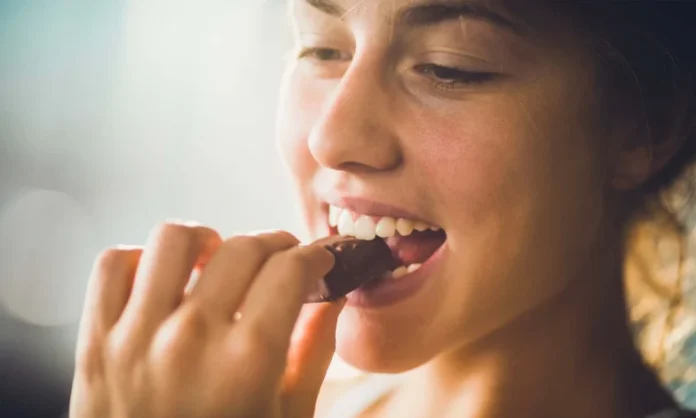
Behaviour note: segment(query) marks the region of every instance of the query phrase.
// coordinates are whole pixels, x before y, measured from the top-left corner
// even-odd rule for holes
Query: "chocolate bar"
[[[370,241],[360,240],[351,237],[333,236],[318,240],[316,244],[325,246],[335,257],[335,264],[331,271],[321,280],[317,283],[317,287],[307,299],[307,303],[331,302],[343,297],[352,291],[374,279],[381,277],[385,273],[393,270],[400,265],[392,255],[391,250],[382,239],[377,238]]]

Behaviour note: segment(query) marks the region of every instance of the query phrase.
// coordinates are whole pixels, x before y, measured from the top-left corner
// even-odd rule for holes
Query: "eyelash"
[[[495,78],[497,74],[482,72],[475,72],[429,63],[416,65],[414,69],[417,73],[426,78],[433,85],[437,88],[448,90],[455,89],[462,86],[480,84],[491,80]],[[350,60],[351,57],[343,58],[340,50],[331,48],[318,47],[302,48],[298,53],[296,58],[301,59],[309,58],[324,62],[329,61],[343,61]]]
[[[443,66],[435,64],[420,64],[413,67],[416,72],[426,77],[435,87],[445,89],[455,89],[461,86],[479,84],[489,81],[495,78],[496,74],[492,73],[468,71],[452,67]]]
[[[306,58],[315,59],[319,61],[325,61],[348,60],[352,57],[343,58],[340,50],[335,49],[331,48],[317,47],[310,47],[308,48],[302,48],[297,54],[297,58],[302,59]],[[335,58],[321,56],[326,53],[333,54],[337,54],[339,57]]]

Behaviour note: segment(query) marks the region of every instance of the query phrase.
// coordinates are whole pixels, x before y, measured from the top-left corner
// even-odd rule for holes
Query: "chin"
[[[369,346],[358,345],[356,346],[343,346],[337,347],[337,354],[344,362],[357,369],[367,373],[388,374],[399,374],[416,368],[426,363],[426,361],[415,361],[405,356],[403,352],[387,350]]]
[[[418,367],[426,363],[435,356],[437,350],[431,346],[424,346],[422,338],[414,339],[414,335],[422,335],[413,331],[412,327],[405,327],[403,322],[390,326],[383,323],[375,323],[366,315],[356,310],[347,309],[342,312],[339,318],[336,334],[336,354],[345,362],[353,367],[368,373],[402,373]]]

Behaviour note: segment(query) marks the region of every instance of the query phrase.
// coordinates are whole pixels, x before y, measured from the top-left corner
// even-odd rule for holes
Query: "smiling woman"
[[[416,293],[388,309],[371,310],[350,301],[338,320],[337,349],[340,356],[361,370],[390,373],[416,370],[371,412],[380,416],[425,416],[438,408],[464,401],[471,416],[520,416],[521,409],[531,416],[617,416],[642,416],[670,405],[668,399],[632,351],[625,319],[621,261],[629,243],[625,235],[649,215],[656,217],[655,190],[667,188],[693,157],[692,114],[688,114],[694,58],[686,45],[688,21],[680,22],[680,16],[693,16],[693,6],[545,3],[515,7],[515,2],[427,1],[296,1],[293,7],[298,44],[298,62],[288,70],[278,138],[293,174],[306,188],[304,206],[308,223],[316,236],[328,233],[321,207],[325,202],[352,213],[353,218],[395,216],[382,208],[383,203],[406,208],[418,218],[443,227],[447,237],[443,254]],[[595,383],[591,389],[578,381],[604,381],[614,389]],[[616,402],[624,397],[643,400],[643,404]],[[537,403],[535,394],[545,393],[548,401]],[[420,280],[405,276],[400,286]],[[419,344],[408,343],[412,335],[419,335]],[[408,399],[425,398],[424,403],[414,404]],[[596,400],[590,405],[583,404],[582,397]],[[573,358],[586,358],[586,366]]]
[[[145,247],[108,250],[98,260],[91,281],[78,354],[79,364],[73,396],[74,416],[183,416],[346,417],[496,417],[603,418],[686,417],[636,346],[629,323],[625,285],[638,269],[624,267],[634,248],[641,249],[643,227],[684,240],[685,227],[663,197],[696,159],[696,53],[691,46],[696,8],[691,4],[659,2],[533,2],[449,0],[295,0],[291,5],[296,47],[284,77],[279,103],[277,145],[295,185],[306,226],[314,239],[339,234],[353,238],[331,238],[364,249],[358,241],[375,241],[371,247],[403,265],[386,277],[369,281],[339,302],[301,306],[318,280],[345,266],[340,249],[304,244],[283,231],[237,236],[224,240],[213,230],[194,224],[165,224],[156,229]],[[318,394],[334,349],[343,360],[366,373],[387,374],[349,391],[329,384]],[[190,293],[180,296],[193,269],[201,272]]]

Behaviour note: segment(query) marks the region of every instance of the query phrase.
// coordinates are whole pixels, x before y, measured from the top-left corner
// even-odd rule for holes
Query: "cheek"
[[[447,273],[455,290],[449,293],[452,323],[462,323],[462,317],[491,322],[476,328],[481,330],[505,321],[534,306],[564,288],[582,256],[590,247],[603,213],[603,173],[596,142],[580,108],[567,103],[545,101],[532,103],[526,93],[527,101],[512,97],[462,108],[459,113],[421,121],[423,128],[412,130],[421,134],[420,140],[407,141],[416,144],[410,154],[419,159],[420,188],[434,191],[437,204],[448,219],[448,238],[452,251],[458,255]]]
[[[512,95],[464,105],[453,114],[427,114],[411,118],[414,122],[407,130],[418,134],[404,143],[415,160],[419,175],[414,177],[421,187],[434,191],[433,199],[445,211],[453,213],[458,226],[470,229],[491,221],[508,223],[516,218],[519,222],[515,227],[522,227],[525,222],[549,223],[560,217],[566,217],[563,224],[570,227],[567,216],[577,214],[576,218],[591,218],[602,205],[604,173],[597,140],[593,137],[591,115],[583,116],[581,101],[555,102],[548,97],[535,101],[532,95],[525,92],[516,97]]]
[[[304,222],[310,237],[315,239],[326,233],[322,208],[318,203],[313,191],[313,181],[319,168],[308,147],[308,138],[314,122],[319,115],[321,103],[318,93],[302,82],[292,67],[284,77],[278,102],[278,118],[276,122],[276,145],[296,189],[296,194]]]
[[[506,114],[500,108],[500,104],[492,104],[486,106],[479,104],[465,105],[455,114],[428,115],[412,118],[414,124],[407,131],[417,132],[418,137],[404,142],[406,147],[412,147],[407,152],[415,161],[419,175],[414,177],[422,190],[429,190],[436,194],[432,197],[459,227],[469,228],[479,224],[491,215],[491,209],[501,208],[507,194],[506,189],[513,189],[509,183],[512,172],[522,170],[519,166],[522,162],[518,150],[520,139],[510,135],[520,129],[513,120],[500,118],[495,115]]]
[[[278,149],[283,159],[289,168],[295,180],[302,182],[309,179],[317,167],[316,163],[309,150],[307,141],[314,122],[320,116],[322,93],[303,80],[298,74],[295,68],[290,68],[284,78],[279,99],[278,118],[276,128],[276,141]]]

